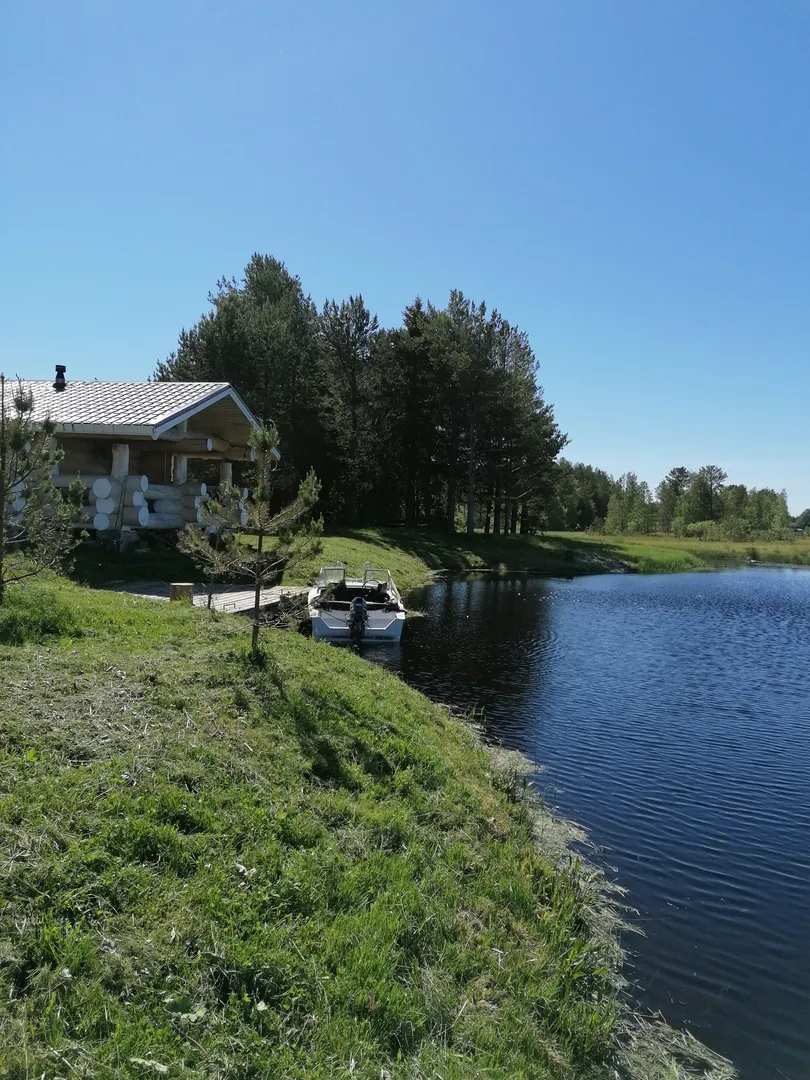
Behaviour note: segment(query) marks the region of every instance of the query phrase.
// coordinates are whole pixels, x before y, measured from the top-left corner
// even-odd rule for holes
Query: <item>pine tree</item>
[[[12,387],[8,386],[4,375],[0,374],[0,604],[4,602],[7,586],[48,570],[59,570],[81,536],[76,524],[82,505],[83,486],[79,480],[66,490],[66,498],[52,485],[51,476],[62,455],[52,445],[53,426],[48,422],[36,425],[32,419],[34,404],[32,396],[19,381]]]

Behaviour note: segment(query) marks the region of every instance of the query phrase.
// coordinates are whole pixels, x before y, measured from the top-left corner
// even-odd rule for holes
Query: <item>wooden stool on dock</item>
[[[169,597],[170,601],[182,601],[192,603],[193,591],[193,583],[171,582],[169,586]]]

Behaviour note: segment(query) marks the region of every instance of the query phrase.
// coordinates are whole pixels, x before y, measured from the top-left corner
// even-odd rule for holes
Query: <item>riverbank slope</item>
[[[586,552],[591,549],[599,553],[610,552],[634,571],[651,573],[687,569],[711,568],[729,564],[746,564],[752,561],[763,564],[810,566],[810,536],[798,536],[789,540],[717,541],[683,538],[662,534],[647,536],[605,536],[577,533],[547,533],[543,539],[576,545],[577,550]]]
[[[322,538],[322,550],[316,557],[284,573],[284,584],[303,584],[313,581],[321,566],[343,562],[351,572],[360,572],[365,564],[390,570],[403,592],[425,583],[436,573],[482,570],[521,571],[563,575],[587,572],[618,571],[632,569],[631,561],[613,546],[595,547],[575,537],[468,536],[418,528],[391,527],[332,530]],[[74,578],[82,583],[96,585],[125,580],[201,580],[200,572],[188,558],[175,549],[154,550],[143,554],[132,552],[121,554],[87,544],[76,550]],[[245,543],[255,543],[255,537],[247,534],[239,538]]]
[[[534,820],[512,775],[500,772],[464,727],[393,677],[353,656],[283,632],[265,632],[267,659],[259,665],[247,658],[248,627],[238,618],[50,581],[12,591],[0,613],[0,833],[5,854],[0,882],[0,1071],[5,1076],[190,1077],[233,1074],[297,1077],[580,1077],[604,1075],[626,1020],[614,987],[615,944],[593,933],[594,883],[537,844]],[[661,1057],[661,1069],[643,1075],[678,1076]]]
[[[322,555],[288,575],[289,582],[312,581],[320,565],[340,561],[358,572],[364,563],[390,568],[398,584],[406,590],[422,583],[439,571],[465,572],[485,569],[500,572],[531,572],[561,576],[608,572],[630,572],[653,573],[684,571],[751,562],[810,565],[810,539],[748,543],[716,542],[680,539],[664,535],[646,537],[616,536],[610,537],[579,533],[548,533],[535,536],[505,536],[446,534],[425,529],[385,528],[348,530],[324,536]]]
[[[346,529],[325,534],[320,555],[284,574],[285,584],[311,583],[321,566],[341,562],[356,573],[367,563],[390,570],[403,592],[424,583],[437,573],[488,570],[499,572],[530,572],[560,576],[608,572],[675,572],[750,562],[810,565],[810,539],[779,542],[741,543],[682,540],[667,536],[635,537],[608,537],[578,533],[551,533],[534,536],[499,536],[452,534],[418,528],[393,527]],[[127,580],[202,580],[200,572],[187,557],[172,549],[121,554],[85,544],[76,551],[74,578],[85,584],[98,585]]]

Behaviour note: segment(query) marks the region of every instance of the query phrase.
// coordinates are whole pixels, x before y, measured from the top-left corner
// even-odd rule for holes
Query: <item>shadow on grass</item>
[[[101,586],[117,582],[128,582],[142,580],[199,582],[203,580],[203,576],[190,558],[176,549],[154,550],[142,553],[134,552],[123,553],[111,547],[104,547],[88,544],[79,544],[72,556],[73,566],[69,576],[78,583],[93,586]]]
[[[278,700],[282,699],[284,712],[291,721],[302,756],[308,763],[304,773],[313,782],[354,791],[361,785],[349,765],[359,765],[364,772],[375,779],[390,778],[397,771],[378,747],[367,744],[367,715],[345,695],[340,693],[333,684],[328,691],[312,685],[289,694],[284,677],[275,665],[270,664],[253,683],[266,715],[271,716],[278,712]]]
[[[612,570],[633,570],[634,565],[617,545],[592,539],[580,540],[568,536],[542,535],[530,537],[518,535],[451,534],[429,529],[392,526],[375,529],[335,529],[332,535],[408,555],[421,561],[432,571],[462,571],[482,569],[560,574],[565,575]],[[204,576],[188,556],[175,549],[165,549],[122,553],[110,547],[82,544],[75,550],[70,577],[77,583],[98,587],[114,583],[145,580],[203,582]]]
[[[531,571],[539,573],[578,573],[609,569],[624,570],[633,568],[625,553],[616,545],[606,542],[540,534],[532,537],[518,535],[498,536],[477,533],[472,535],[443,533],[426,528],[385,527],[374,530],[373,536],[360,529],[341,530],[339,536],[403,552],[421,560],[432,570],[465,570],[488,569],[510,571]]]

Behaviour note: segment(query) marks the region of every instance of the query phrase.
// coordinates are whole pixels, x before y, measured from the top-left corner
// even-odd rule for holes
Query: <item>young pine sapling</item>
[[[282,572],[310,558],[319,551],[323,520],[314,518],[312,512],[319,496],[320,484],[312,470],[303,478],[294,501],[281,509],[273,509],[274,476],[278,458],[278,437],[275,425],[267,424],[257,428],[250,438],[256,457],[256,486],[248,500],[242,500],[238,490],[230,484],[221,485],[217,499],[204,503],[202,524],[187,531],[180,540],[180,546],[207,573],[210,608],[213,578],[249,579],[254,587],[252,654],[258,657],[262,589],[276,583]],[[255,546],[240,539],[236,533],[241,530],[255,536]]]

